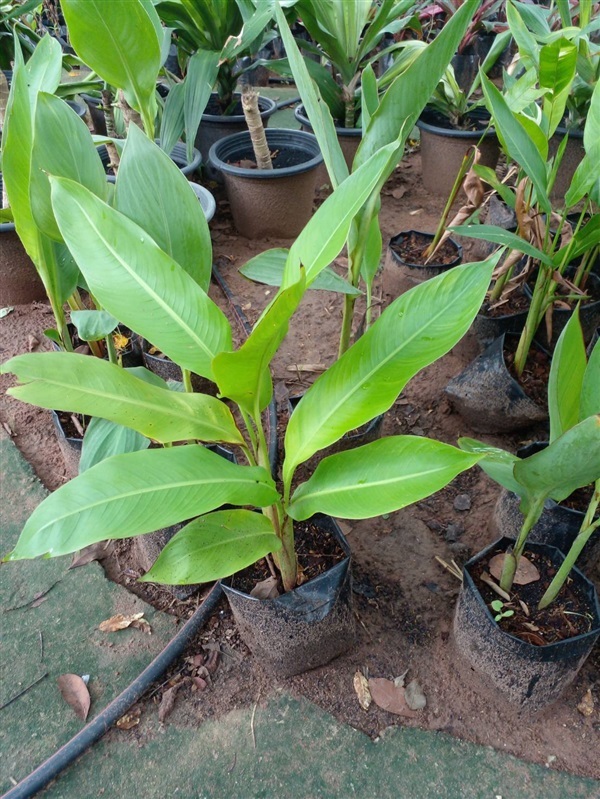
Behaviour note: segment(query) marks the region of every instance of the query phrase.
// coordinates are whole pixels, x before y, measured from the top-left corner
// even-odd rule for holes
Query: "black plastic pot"
[[[200,152],[196,149],[193,150],[193,157],[191,162],[188,162],[186,151],[186,145],[178,141],[170,154],[171,158],[186,177],[192,174],[200,165],[202,160]],[[105,145],[100,145],[97,149],[105,169],[108,170],[110,163],[110,157]],[[116,178],[112,175],[108,175],[107,179],[111,182],[115,182]]]
[[[238,107],[235,108],[236,113],[226,116],[218,112],[218,94],[212,93],[206,112],[201,116],[201,121],[195,141],[195,147],[200,151],[205,168],[209,161],[209,153],[213,145],[221,139],[236,133],[247,131],[247,126],[241,105],[241,98]],[[259,96],[258,103],[261,117],[264,127],[268,126],[270,117],[277,109],[276,102],[267,97]],[[211,174],[210,168],[207,175],[212,179],[219,173]],[[242,98],[237,93],[235,97]]]
[[[150,353],[151,345],[147,340],[141,339],[141,346],[143,365],[152,372],[167,381],[171,380],[175,381],[182,382],[183,378],[181,368],[169,358],[163,355],[159,355]],[[192,388],[196,392],[206,394],[213,396],[217,396],[217,388],[216,384],[209,380],[193,373],[192,372],[191,377]]]
[[[54,426],[58,444],[65,464],[66,472],[66,476],[70,479],[78,475],[83,439],[79,437],[75,437],[67,436],[57,413],[53,410],[51,410],[52,421]]]
[[[92,122],[93,129],[95,134],[105,136],[107,135],[106,122],[103,109],[103,103],[101,99],[82,92],[81,96],[88,108]]]
[[[387,246],[382,280],[383,292],[387,302],[393,301],[397,297],[425,280],[436,276],[461,263],[462,259],[462,247],[454,240],[450,238],[446,241],[455,249],[456,256],[450,263],[440,264],[433,261],[426,265],[408,262],[393,248],[411,236],[415,234],[423,238],[423,250],[433,241],[435,235],[421,231],[409,230],[400,232],[391,238]]]
[[[355,634],[349,545],[336,522],[332,518],[318,514],[310,520],[333,535],[347,556],[342,561],[316,578],[274,599],[260,600],[231,587],[236,578],[227,578],[222,584],[234,616],[240,635],[265,670],[280,677],[294,675],[323,665],[350,649],[354,642]]]
[[[340,146],[349,169],[351,169],[354,157],[362,139],[362,128],[348,128],[336,125],[335,129]],[[314,133],[311,122],[305,112],[304,106],[302,104],[295,108],[294,114],[295,118],[301,124],[302,130]]]
[[[471,146],[478,144],[481,152],[480,164],[495,169],[499,155],[499,146],[495,131],[492,129],[485,131],[487,123],[482,118],[480,129],[468,131],[453,129],[444,117],[426,108],[417,122],[420,131],[423,186],[430,192],[445,198],[450,194],[464,157]]]
[[[504,552],[513,541],[502,537],[466,563],[463,569],[463,582],[456,609],[453,628],[455,645],[460,653],[473,667],[511,702],[530,711],[538,710],[558,698],[575,677],[600,636],[600,604],[593,584],[575,567],[571,572],[572,585],[590,602],[587,611],[593,619],[588,633],[551,644],[540,646],[533,645],[503,631],[495,621],[473,581],[469,570],[479,562],[487,559],[496,551]],[[545,553],[558,569],[564,558],[558,549],[546,545],[531,543],[526,550]]]
[[[595,295],[598,299],[585,303],[580,303],[579,316],[583,333],[584,341],[589,342],[600,324],[600,276],[594,272],[590,272],[586,288]],[[572,314],[574,309],[558,308],[554,307],[552,314],[552,338],[549,342],[544,319],[536,332],[535,338],[545,347],[553,348]],[[575,271],[574,267],[569,267],[565,272],[566,278],[573,278]],[[528,297],[532,298],[532,291],[529,285],[525,284],[524,290]]]
[[[482,346],[488,346],[493,340],[506,333],[513,334],[520,334],[524,327],[528,313],[528,309],[494,316],[489,315],[486,311],[488,306],[485,304],[477,315],[472,326],[472,331]]]
[[[571,184],[575,172],[584,156],[585,152],[583,145],[583,131],[575,128],[568,128],[563,125],[559,125],[549,142],[549,156],[553,157],[556,153],[561,142],[567,134],[568,140],[551,193],[551,199],[559,199],[563,198]]]
[[[506,365],[503,352],[505,333],[491,343],[484,352],[448,383],[445,392],[454,408],[475,431],[488,433],[511,432],[548,419],[547,411],[528,397],[519,384],[511,375]]]
[[[264,237],[295,238],[302,230],[312,214],[317,168],[323,160],[317,140],[313,135],[302,131],[286,129],[267,129],[266,134],[268,145],[271,151],[278,151],[272,170],[249,169],[235,165],[244,160],[255,160],[249,132],[241,132],[221,139],[212,146],[209,155],[210,164],[223,174],[226,189],[235,226],[238,232],[251,239]]]
[[[557,548],[564,553],[568,552],[578,534],[585,516],[584,512],[547,499],[541,516],[528,535],[528,542],[548,544]],[[517,538],[525,518],[519,509],[520,499],[516,494],[503,489],[500,494],[494,510],[494,523],[499,534],[508,538]],[[580,564],[595,563],[600,546],[600,530],[597,530],[587,543],[579,558]],[[517,455],[521,458],[526,458],[548,447],[548,441],[532,443],[518,450]]]

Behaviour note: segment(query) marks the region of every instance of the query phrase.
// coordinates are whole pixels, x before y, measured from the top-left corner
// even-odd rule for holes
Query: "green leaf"
[[[584,254],[600,243],[600,213],[595,213],[584,226],[580,228],[569,243],[558,250],[555,254],[552,260],[552,265],[559,267],[561,266],[565,256],[568,251],[569,262]]]
[[[507,153],[525,172],[535,187],[539,204],[546,213],[551,213],[551,206],[547,192],[547,183],[546,166],[539,151],[518,118],[510,109],[499,91],[493,83],[484,76],[482,80],[482,84],[487,106],[493,118],[493,123],[503,146]]]
[[[244,276],[256,282],[278,287],[283,284],[285,267],[289,252],[286,248],[273,248],[263,252],[249,260],[239,271]],[[351,286],[348,282],[329,267],[325,267],[310,286],[311,289],[333,291],[343,294],[356,295],[362,295],[361,291]]]
[[[262,315],[244,344],[236,352],[220,353],[213,362],[212,369],[221,394],[233,400],[243,409],[257,420],[260,414],[268,405],[272,397],[273,389],[269,365],[288,331],[289,321],[302,299],[305,289],[304,274],[295,285],[279,291],[273,302]]]
[[[366,285],[370,287],[381,264],[382,248],[382,234],[379,219],[379,215],[375,214],[372,218],[367,232],[365,249],[363,259],[361,266],[361,275]]]
[[[535,247],[526,240],[512,232],[493,225],[463,225],[459,226],[449,227],[450,230],[462,236],[489,241],[501,245],[505,246],[531,256],[550,266],[553,266],[553,260],[542,251]]]
[[[546,122],[546,133],[550,138],[563,118],[570,87],[576,74],[577,52],[577,47],[562,37],[551,44],[544,45],[541,49],[539,55],[539,81],[541,86],[550,91],[544,96],[543,109]]]
[[[362,101],[361,106],[363,135],[365,134],[372,116],[376,111],[379,104],[379,100],[376,75],[370,63],[363,71],[361,78],[361,85]]]
[[[526,67],[533,65],[537,66],[539,61],[539,47],[534,36],[528,29],[516,5],[512,2],[506,2],[506,16],[510,30],[518,47],[520,56]],[[522,8],[521,3],[518,8]]]
[[[14,357],[1,366],[2,372],[13,372],[21,383],[9,390],[11,395],[23,401],[43,407],[101,417],[136,430],[149,438],[165,443],[190,439],[241,444],[243,440],[226,405],[213,397],[200,394],[182,394],[163,389],[142,380],[116,365],[100,359],[72,353],[54,352],[50,353],[33,353]]]
[[[334,123],[329,108],[323,101],[316,85],[313,81],[292,35],[282,10],[277,1],[275,7],[276,20],[302,101],[309,118],[318,141],[331,182],[334,189],[348,177],[348,169],[337,136]]]
[[[189,59],[184,84],[184,98],[183,102],[186,143],[186,152],[188,161],[192,160],[194,144],[199,126],[218,74],[219,64],[219,53],[213,51],[199,50]]]
[[[274,532],[271,522],[262,514],[246,510],[219,511],[199,517],[186,526],[169,541],[150,570],[140,580],[174,585],[202,583],[226,577],[254,563],[268,554],[281,549],[281,542]]]
[[[182,172],[167,154],[145,136],[137,126],[131,126],[119,167],[116,185],[114,207],[150,234],[159,247],[183,268],[206,293],[210,282],[212,263],[212,248],[209,230],[201,205]]]
[[[184,131],[184,99],[185,87],[184,83],[178,83],[171,86],[169,93],[165,101],[161,118],[160,135],[160,146],[168,155],[172,150],[181,137]],[[188,156],[188,161],[191,160]]]
[[[59,42],[47,34],[41,38],[32,55],[25,65],[32,115],[35,111],[35,105],[38,93],[43,92],[54,93],[60,82],[62,70],[62,53]]]
[[[75,551],[102,540],[128,538],[173,525],[215,509],[226,503],[263,507],[276,501],[278,496],[268,472],[262,468],[236,465],[198,444],[164,449],[155,449],[115,456],[100,463],[55,491],[38,506],[28,520],[14,550],[4,560],[15,560],[42,556],[55,557]]]
[[[30,199],[33,216],[39,228],[50,237],[58,241],[63,241],[52,210],[49,175],[69,178],[87,187],[92,192],[105,200],[107,193],[107,181],[101,160],[85,123],[64,101],[54,95],[39,93],[36,105],[30,191]]]
[[[533,494],[544,497],[550,497],[557,502],[562,501],[577,489],[593,483],[600,478],[600,416],[595,415],[588,418],[566,431],[545,449],[517,463],[514,470],[515,478]]]
[[[482,456],[464,452],[449,445],[418,436],[396,436],[378,440],[369,444],[324,458],[308,481],[300,485],[293,495],[288,511],[295,520],[306,519],[319,512],[338,517],[354,519],[367,518],[398,510],[431,495],[445,486],[455,477],[478,462]]]
[[[600,413],[600,338],[596,343],[589,358],[582,385],[580,407],[580,419],[583,420],[590,416]]]
[[[147,449],[150,444],[150,440],[139,433],[128,428],[105,419],[92,418],[87,426],[84,437],[79,467],[80,474],[111,456]]]
[[[128,103],[142,114],[147,134],[152,136],[157,108],[155,96],[155,86],[161,63],[161,45],[153,22],[141,0],[130,0],[124,3],[107,0],[65,0],[60,4],[69,30],[70,42],[83,61],[107,83],[123,90]]]
[[[289,484],[296,466],[309,458],[316,452],[334,443],[343,435],[389,409],[408,381],[422,369],[449,351],[468,330],[482,302],[490,281],[492,271],[499,258],[497,254],[486,261],[459,266],[410,290],[395,300],[363,336],[311,386],[294,411],[288,424],[285,438],[284,483]]]
[[[550,425],[550,443],[561,436],[564,432],[579,422],[580,400],[586,364],[586,354],[579,316],[579,308],[577,307],[559,337],[552,358],[548,386],[548,405]]]
[[[102,339],[114,331],[118,324],[118,320],[106,311],[88,310],[83,311],[71,311],[71,321],[76,327],[79,337],[83,341],[97,341]]]
[[[180,366],[212,379],[211,362],[217,353],[231,348],[231,329],[225,315],[188,274],[172,258],[159,248],[152,238],[141,228],[118,211],[108,206],[83,187],[64,179],[52,178],[52,201],[59,228],[92,292],[102,306],[128,327],[150,341]],[[87,234],[81,237],[82,226]]]
[[[458,440],[459,447],[467,452],[484,455],[483,459],[479,461],[479,465],[490,478],[503,487],[521,497],[526,493],[522,485],[514,478],[514,466],[520,460],[517,456],[504,450],[489,445],[474,439],[463,437]]]

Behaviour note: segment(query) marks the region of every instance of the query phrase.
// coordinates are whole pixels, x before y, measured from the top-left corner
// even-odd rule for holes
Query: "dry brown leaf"
[[[276,596],[279,596],[279,590],[277,587],[277,577],[267,577],[266,581],[265,579],[256,584],[250,593],[255,599],[275,599]]]
[[[416,711],[412,710],[408,705],[406,701],[404,687],[396,686],[393,681],[383,678],[372,678],[367,681],[372,699],[380,708],[394,714],[409,717],[414,717],[418,715]]]
[[[126,615],[122,614],[117,614],[100,623],[99,628],[102,632],[113,632],[127,628],[143,617],[144,613],[140,611],[140,613]]]
[[[87,717],[91,702],[90,695],[86,685],[81,676],[74,674],[68,673],[60,676],[57,680],[58,687],[64,700],[71,706],[74,711],[76,716],[84,722]]]
[[[522,556],[519,561],[519,564],[514,577],[514,583],[518,585],[526,585],[530,583],[538,581],[540,577],[539,571],[533,563],[525,557]],[[492,558],[489,563],[489,571],[496,580],[501,579],[505,555],[501,553]]]
[[[141,708],[136,708],[131,711],[120,718],[116,723],[117,728],[124,730],[129,730],[136,726],[140,724]]]
[[[577,706],[577,710],[583,715],[587,717],[591,716],[594,711],[594,699],[592,694],[591,689],[588,689],[580,703]]]
[[[368,710],[372,702],[371,694],[369,688],[369,682],[361,671],[357,671],[354,676],[353,681],[354,689],[357,695],[359,704],[362,709],[366,711]]]
[[[109,554],[108,551],[109,541],[101,541],[88,546],[79,551],[79,553],[74,556],[69,568],[72,569],[86,565],[90,562],[103,559]]]
[[[174,708],[177,693],[181,684],[180,682],[165,691],[163,694],[158,711],[158,721],[163,724],[167,717],[170,715]]]
[[[416,711],[424,709],[427,703],[426,698],[419,683],[416,679],[412,679],[405,688],[405,699],[407,704],[410,709]]]
[[[152,629],[148,621],[142,618],[132,621],[131,627],[138,629],[142,632],[146,634],[152,634]]]

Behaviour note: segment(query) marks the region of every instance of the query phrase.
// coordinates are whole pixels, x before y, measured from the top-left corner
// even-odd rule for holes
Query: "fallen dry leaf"
[[[131,627],[138,629],[142,632],[146,634],[152,634],[152,629],[148,621],[142,618],[135,620],[131,623]]]
[[[122,614],[117,614],[100,623],[99,628],[102,632],[113,632],[127,628],[143,618],[144,612],[126,615]]]
[[[75,674],[68,673],[60,676],[57,680],[58,687],[64,700],[71,706],[74,711],[76,716],[84,722],[87,717],[91,702],[90,695],[86,685],[82,677]]]
[[[406,703],[410,709],[416,711],[424,709],[427,703],[426,698],[422,690],[420,685],[416,679],[412,679],[405,688],[405,697]]]
[[[131,711],[120,718],[116,723],[117,728],[124,730],[129,730],[136,726],[140,724],[141,708],[136,708]]]
[[[258,582],[250,592],[250,596],[259,599],[270,599],[278,597],[280,593],[277,586],[277,577],[271,576],[259,582]]]
[[[361,671],[357,671],[354,676],[353,682],[355,691],[357,695],[359,704],[362,709],[366,711],[368,710],[372,702],[371,694],[369,688],[369,682]]]
[[[166,690],[163,694],[158,711],[158,721],[163,724],[167,717],[170,715],[174,708],[177,693],[181,684],[179,683]]]
[[[93,561],[102,559],[108,555],[108,551],[109,541],[101,541],[88,546],[79,551],[73,558],[69,568],[72,569],[86,565]]]
[[[519,564],[514,577],[514,583],[518,585],[525,585],[540,580],[540,575],[539,571],[535,565],[525,557],[522,556],[519,561]],[[492,558],[489,563],[489,571],[496,580],[500,580],[501,578],[505,554],[501,553]]]
[[[588,689],[580,703],[577,706],[577,710],[583,715],[587,717],[591,716],[594,711],[594,699],[592,694],[591,689]]]
[[[206,690],[208,685],[207,681],[203,678],[199,676],[193,676],[192,681],[198,690],[202,691]]]
[[[396,686],[393,681],[383,678],[370,678],[368,684],[372,699],[378,707],[391,713],[407,717],[416,717],[418,714],[408,706],[405,696],[405,689],[400,686]]]

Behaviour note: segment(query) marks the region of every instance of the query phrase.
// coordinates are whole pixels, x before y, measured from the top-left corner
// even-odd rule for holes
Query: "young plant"
[[[289,251],[282,286],[240,349],[232,350],[232,334],[226,317],[171,252],[172,237],[158,243],[160,230],[150,215],[140,225],[74,181],[52,177],[52,206],[56,221],[94,296],[109,313],[148,339],[182,367],[216,382],[221,396],[235,403],[237,423],[225,402],[207,395],[169,391],[161,380],[96,359],[58,352],[21,355],[4,364],[3,371],[15,373],[21,383],[10,392],[24,401],[115,421],[165,446],[104,459],[47,498],[32,515],[8,560],[65,554],[105,538],[126,538],[192,519],[173,539],[145,579],[176,583],[194,583],[224,577],[270,553],[287,591],[296,585],[297,569],[293,524],[318,512],[358,519],[390,512],[433,493],[482,457],[426,438],[398,435],[324,458],[310,478],[296,486],[297,467],[347,433],[388,409],[413,375],[451,349],[467,330],[484,296],[494,262],[464,265],[400,297],[381,316],[368,332],[314,383],[294,411],[286,431],[281,487],[277,488],[270,473],[263,414],[274,393],[269,364],[287,332],[289,321],[308,287],[339,252],[356,213],[373,191],[397,146],[395,142],[374,153],[322,205]],[[125,146],[115,197],[131,163],[130,177],[123,189],[144,195],[141,171],[133,169],[139,145],[148,149],[149,163],[159,169],[161,151],[136,131]],[[237,446],[247,465],[228,462],[198,442]],[[233,511],[216,510],[224,504],[237,506]]]
[[[494,619],[497,623],[504,618],[508,618],[514,615],[514,610],[510,609],[504,609],[504,602],[499,599],[495,599],[490,604],[491,608],[495,614]]]
[[[550,498],[558,502],[564,500],[577,489],[594,483],[594,492],[578,535],[539,604],[540,609],[545,607],[555,599],[585,545],[600,524],[596,516],[600,498],[600,342],[596,344],[588,364],[577,310],[561,334],[553,357],[548,392],[550,423],[550,440],[547,448],[523,460],[503,450],[469,439],[459,439],[459,445],[466,451],[485,455],[480,465],[491,478],[521,498],[521,511],[525,518],[515,545],[505,555],[500,587],[510,593],[514,576],[531,530],[542,514],[546,500]]]

